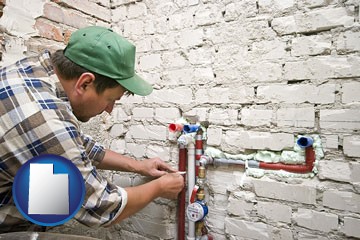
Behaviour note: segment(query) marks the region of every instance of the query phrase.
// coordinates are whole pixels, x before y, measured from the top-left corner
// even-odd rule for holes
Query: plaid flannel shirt
[[[79,169],[84,179],[86,191],[84,203],[74,218],[86,226],[105,226],[109,224],[121,213],[127,202],[127,195],[125,190],[109,182],[98,173],[95,167],[103,158],[105,154],[104,148],[89,137],[81,133],[77,119],[73,114],[65,93],[54,72],[51,65],[50,52],[46,51],[38,56],[26,58],[0,70],[0,229],[14,225],[18,225],[26,221],[18,211],[14,203],[12,195],[12,185],[16,172],[25,162],[34,157],[43,154],[56,154],[71,160]]]

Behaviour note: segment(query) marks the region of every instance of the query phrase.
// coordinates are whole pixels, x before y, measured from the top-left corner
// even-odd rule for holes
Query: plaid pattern
[[[56,154],[71,160],[79,169],[85,181],[86,193],[83,206],[75,217],[80,222],[88,226],[106,226],[120,213],[126,204],[127,195],[124,189],[118,187],[104,179],[96,170],[95,166],[103,159],[105,152],[102,146],[95,142],[88,136],[81,133],[79,125],[75,117],[72,113],[71,108],[64,91],[56,76],[50,63],[50,53],[46,51],[39,56],[26,58],[0,70],[0,231],[14,225],[22,224],[25,220],[17,210],[12,197],[12,183],[17,170],[29,159],[42,154]]]

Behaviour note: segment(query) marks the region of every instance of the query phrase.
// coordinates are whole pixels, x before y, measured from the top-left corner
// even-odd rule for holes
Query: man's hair
[[[83,73],[88,72],[92,73],[95,77],[94,84],[96,92],[100,94],[104,91],[109,88],[114,88],[120,85],[115,80],[105,76],[86,69],[73,62],[65,56],[63,50],[58,50],[51,54],[51,61],[53,65],[56,69],[58,74],[65,80],[73,79],[75,78],[79,78]],[[124,95],[135,95],[126,89]]]

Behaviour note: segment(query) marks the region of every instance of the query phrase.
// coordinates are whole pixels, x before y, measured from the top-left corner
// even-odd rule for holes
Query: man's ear
[[[77,81],[75,85],[75,89],[78,94],[82,94],[85,93],[86,90],[88,90],[89,86],[92,85],[95,80],[95,75],[89,72],[84,72],[86,73],[81,74]]]

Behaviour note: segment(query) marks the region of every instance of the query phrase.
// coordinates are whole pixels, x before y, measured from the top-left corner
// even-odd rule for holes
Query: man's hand
[[[166,198],[169,199],[176,199],[181,190],[184,188],[184,180],[183,176],[178,173],[169,173],[164,175],[158,179],[156,179],[160,181],[161,187],[160,186],[161,192],[160,197]]]
[[[174,169],[169,165],[160,159],[161,158],[155,157],[157,158],[146,159],[142,161],[142,166],[140,171],[138,172],[141,174],[145,176],[160,177],[168,173],[173,173],[177,171]]]

